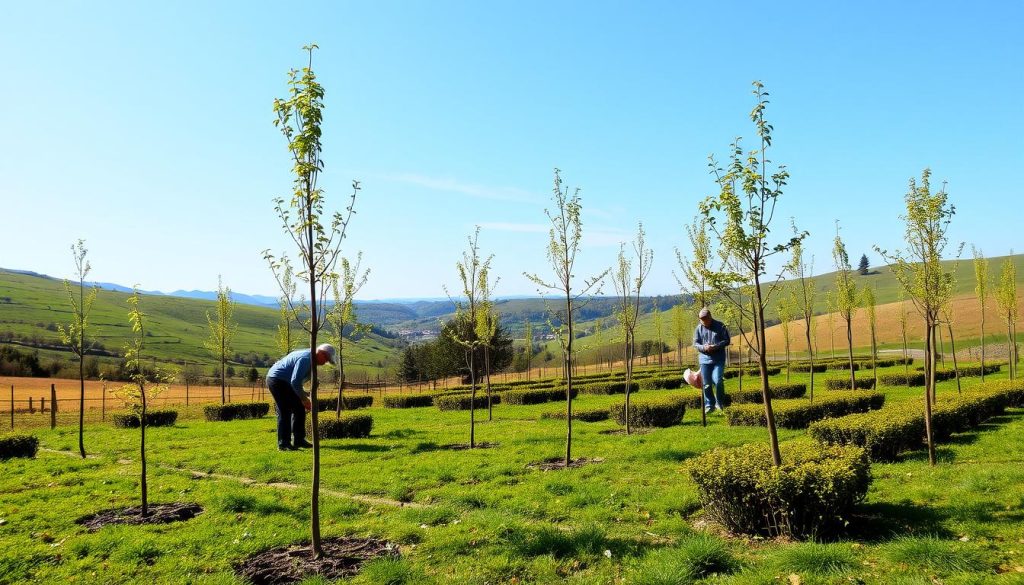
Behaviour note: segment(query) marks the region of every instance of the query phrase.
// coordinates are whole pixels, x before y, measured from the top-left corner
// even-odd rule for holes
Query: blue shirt
[[[303,390],[303,383],[310,378],[312,363],[310,358],[311,354],[310,349],[302,349],[291,352],[281,359],[274,363],[267,373],[267,379],[275,379],[287,382],[299,398],[305,397]]]
[[[704,327],[703,323],[699,323],[694,332],[693,343],[694,348],[699,354],[699,363],[724,364],[726,355],[725,349],[731,342],[729,334],[724,324],[713,319],[710,327]],[[710,343],[711,347],[707,352],[703,351],[703,346]]]

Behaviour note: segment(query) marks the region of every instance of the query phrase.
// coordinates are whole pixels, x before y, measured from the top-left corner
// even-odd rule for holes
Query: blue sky
[[[1024,2],[715,2],[406,2],[303,2],[301,12],[287,3],[125,2],[9,3],[0,22],[4,129],[0,136],[0,205],[3,229],[0,266],[71,276],[71,242],[86,239],[95,279],[159,290],[216,288],[218,274],[239,293],[278,294],[261,250],[291,251],[273,212],[272,199],[290,191],[289,160],[284,140],[272,124],[272,99],[285,95],[287,69],[304,65],[303,44],[318,43],[313,66],[326,90],[323,185],[337,208],[345,204],[353,177],[363,182],[345,253],[362,250],[372,273],[361,298],[434,297],[457,285],[454,265],[476,224],[484,252],[493,253],[499,295],[535,294],[523,271],[551,274],[544,255],[553,166],[560,167],[567,184],[583,188],[584,240],[577,276],[589,276],[608,266],[642,220],[656,255],[647,293],[676,294],[674,246],[687,253],[683,225],[693,221],[698,201],[715,190],[705,165],[708,153],[723,159],[736,135],[753,149],[751,80],[762,80],[771,94],[767,117],[775,127],[774,160],[786,164],[792,176],[778,209],[775,232],[788,233],[789,216],[808,231],[817,271],[830,271],[834,220],[839,218],[851,257],[867,253],[873,265],[882,263],[870,247],[898,248],[903,242],[902,205],[908,179],[931,166],[936,183],[946,180],[957,213],[949,234],[994,256],[1024,248],[1019,232],[1020,171],[1024,166]]]

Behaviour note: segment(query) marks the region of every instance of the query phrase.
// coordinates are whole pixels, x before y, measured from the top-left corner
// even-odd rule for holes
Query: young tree
[[[285,355],[291,352],[293,344],[292,333],[292,324],[295,320],[291,310],[292,302],[295,298],[297,287],[294,278],[294,272],[290,262],[282,254],[281,263],[281,283],[282,295],[279,299],[279,321],[275,338],[276,345],[281,354]]]
[[[314,44],[303,47],[308,52],[308,65],[299,71],[293,69],[289,73],[289,96],[274,100],[275,124],[286,139],[294,173],[292,196],[288,199],[275,198],[275,209],[284,229],[296,246],[300,268],[294,276],[308,285],[309,301],[297,305],[289,298],[291,315],[308,334],[311,359],[316,355],[317,337],[325,322],[326,305],[325,298],[326,287],[333,277],[359,188],[358,180],[352,183],[353,192],[344,213],[334,212],[328,226],[323,223],[325,196],[319,185],[320,174],[323,169],[321,131],[324,92],[312,68],[312,52],[318,47]],[[315,413],[311,418],[313,453],[311,507],[311,546],[313,559],[319,559],[323,555],[320,531],[319,497],[320,479],[320,450],[318,417]],[[283,293],[283,262],[266,250],[264,255]],[[315,364],[310,372],[310,402],[318,404],[318,374]]]
[[[1009,364],[1008,365],[1008,375],[1011,380],[1015,379],[1016,373],[1017,355],[1015,333],[1015,326],[1018,314],[1017,303],[1015,265],[1012,258],[1013,254],[1011,249],[1010,257],[1005,259],[1001,268],[1000,281],[996,294],[998,306],[1007,328],[1008,343],[1007,347]]]
[[[493,283],[489,282],[487,266],[481,271],[480,286],[480,295],[481,301],[475,326],[477,338],[481,340],[481,345],[483,349],[485,384],[485,393],[487,398],[488,416],[488,422],[493,420],[491,384],[490,378],[491,372],[491,355],[492,343],[497,332],[499,317],[496,313],[492,296],[493,288],[497,286],[497,280]]]
[[[649,274],[653,258],[653,251],[646,247],[645,234],[641,223],[638,227],[637,235],[632,245],[636,260],[636,272],[633,271],[633,260],[626,256],[624,244],[620,246],[616,267],[611,275],[617,298],[615,314],[622,329],[624,343],[625,395],[626,435],[631,433],[630,416],[630,403],[635,345],[635,332],[640,310],[640,299],[642,286]]]
[[[912,178],[905,198],[907,211],[903,218],[906,224],[905,240],[907,244],[906,250],[891,254],[874,247],[889,263],[893,274],[912,300],[925,322],[925,370],[926,376],[925,399],[925,416],[926,436],[930,464],[935,466],[935,453],[932,428],[932,407],[935,397],[935,337],[941,305],[952,295],[952,280],[941,264],[942,254],[948,242],[946,232],[956,209],[949,203],[945,187],[935,193],[931,192],[930,180],[931,170],[924,169],[920,185]]]
[[[657,340],[657,349],[659,370],[663,370],[664,366],[664,351],[665,346],[664,341],[664,327],[663,316],[656,302],[652,310],[652,314]]]
[[[979,301],[980,311],[980,321],[981,331],[980,335],[981,355],[981,379],[984,383],[985,369],[985,307],[988,294],[989,276],[988,259],[984,256],[983,252],[972,245],[972,251],[974,259],[973,263],[976,282],[975,292]]]
[[[672,307],[670,330],[676,344],[677,362],[681,374],[683,369],[683,363],[682,359],[684,342],[686,341],[689,330],[688,324],[686,318],[686,308],[683,301]]]
[[[85,458],[84,437],[85,356],[89,348],[86,343],[86,332],[88,325],[88,318],[97,295],[97,289],[94,285],[86,295],[85,290],[85,278],[91,270],[91,264],[86,260],[87,250],[84,245],[84,240],[79,239],[76,244],[71,246],[78,279],[77,297],[68,279],[64,279],[64,288],[71,305],[73,319],[66,328],[62,325],[58,325],[58,331],[62,341],[77,357],[79,365],[80,393],[79,424],[79,446],[81,458]]]
[[[564,300],[564,318],[560,319],[557,326],[549,319],[549,326],[558,340],[561,347],[566,383],[566,404],[567,438],[564,464],[567,469],[571,463],[572,425],[572,368],[574,329],[574,315],[581,305],[580,298],[589,293],[600,294],[600,283],[607,274],[607,270],[590,279],[584,279],[583,285],[577,290],[573,289],[575,264],[582,240],[581,200],[578,186],[570,195],[568,188],[564,187],[560,169],[555,168],[552,195],[555,211],[544,210],[551,224],[546,254],[554,272],[554,280],[548,281],[535,274],[523,274],[543,290],[556,291]]]
[[[839,234],[839,223],[837,219],[836,224],[836,236],[834,241],[833,256],[837,272],[836,274],[835,308],[846,324],[846,331],[848,346],[848,350],[850,381],[850,389],[855,390],[855,376],[852,340],[852,319],[858,307],[857,286],[852,277],[852,272],[845,246]]]
[[[962,394],[960,377],[957,360],[953,327],[954,314],[952,304],[952,294],[940,307],[941,320],[947,325],[951,346],[954,374],[957,385],[958,394]],[[955,276],[957,272],[955,264],[953,269],[950,273],[950,277],[952,281],[951,287],[955,289]]]
[[[903,346],[903,352],[902,354],[905,372],[906,387],[910,389],[909,363],[908,340],[908,312],[905,300],[905,292],[901,289],[898,295],[898,301],[899,307],[898,318],[900,322]]]
[[[862,254],[862,256],[860,259],[857,270],[860,275],[867,275],[869,272],[869,262],[866,254]]]
[[[836,298],[832,291],[826,291],[826,297],[825,301],[827,313],[827,318],[830,336],[830,360],[834,362],[835,360],[835,328],[834,324],[836,309]]]
[[[533,347],[533,335],[532,324],[529,318],[527,318],[524,325],[524,333],[526,344],[526,378],[528,382],[530,380],[532,363]]]
[[[707,275],[712,288],[741,312],[749,310],[755,343],[747,343],[757,358],[760,372],[762,397],[774,466],[782,465],[767,373],[767,345],[765,335],[765,310],[781,279],[781,272],[765,290],[762,281],[766,274],[766,260],[772,256],[788,251],[807,234],[800,234],[787,241],[776,244],[769,244],[770,227],[778,200],[789,176],[784,166],[780,165],[769,175],[768,151],[772,144],[772,127],[764,117],[768,94],[761,83],[754,81],[756,104],[750,115],[760,139],[760,148],[745,154],[738,139],[733,143],[728,170],[721,169],[712,155],[709,165],[720,191],[717,197],[709,197],[699,205],[701,213],[717,237],[725,256],[732,259],[741,268],[732,271],[727,263],[722,270]],[[750,306],[736,298],[737,287],[750,286],[751,297]],[[721,227],[715,222],[719,213],[725,217]]]
[[[796,305],[804,323],[806,342],[810,368],[809,375],[809,391],[810,401],[813,402],[814,394],[814,347],[812,346],[814,306],[817,288],[812,278],[813,274],[813,257],[809,264],[804,261],[802,241],[792,247],[792,255],[790,265],[790,271],[796,278]],[[794,236],[799,235],[799,230],[791,219]]]
[[[694,255],[692,259],[682,255],[678,248],[674,249],[680,273],[672,272],[684,297],[688,295],[692,298],[693,306],[698,309],[710,305],[711,301],[711,289],[707,277],[712,271],[713,256],[707,226],[702,217],[698,215],[694,220],[693,224],[684,226]]]
[[[232,344],[234,335],[237,330],[237,324],[233,321],[234,302],[231,298],[231,289],[223,285],[220,278],[218,278],[218,289],[215,309],[216,319],[212,317],[208,310],[206,315],[208,323],[209,335],[205,345],[213,354],[220,365],[220,376],[222,405],[226,402],[226,374],[227,361],[233,349]]]
[[[362,252],[358,252],[354,265],[346,258],[340,258],[341,271],[331,282],[331,287],[334,303],[326,315],[327,319],[332,327],[332,341],[336,349],[336,364],[338,375],[338,397],[336,407],[336,418],[340,418],[341,411],[344,407],[343,400],[343,391],[345,380],[344,358],[345,330],[346,326],[350,328],[353,337],[367,330],[358,323],[354,308],[354,297],[365,284],[370,272],[368,268],[361,272]]]
[[[455,321],[467,323],[468,327],[454,327],[449,330],[450,339],[459,345],[464,349],[470,376],[471,392],[470,421],[470,448],[475,448],[475,421],[477,378],[477,365],[475,361],[477,350],[484,342],[478,331],[484,307],[483,291],[488,287],[489,270],[493,255],[481,259],[478,240],[480,229],[477,225],[473,235],[468,237],[469,248],[462,253],[462,260],[456,264],[461,286],[460,298],[454,298],[449,295],[456,309]]]
[[[872,368],[875,387],[877,387],[877,322],[876,307],[877,303],[873,287],[869,286],[864,286],[862,293],[862,303],[868,314],[871,351]]]
[[[146,332],[144,324],[146,316],[139,308],[139,295],[136,287],[127,301],[129,308],[129,322],[132,329],[133,336],[125,346],[125,371],[128,375],[130,382],[121,388],[120,393],[125,400],[132,405],[140,419],[140,450],[141,472],[140,486],[141,500],[141,517],[149,516],[146,448],[147,400],[156,396],[163,392],[174,378],[174,374],[155,368],[148,375],[144,367],[144,341]]]
[[[786,373],[786,382],[790,383],[790,363],[791,359],[790,330],[790,325],[797,310],[797,302],[795,290],[784,290],[780,296],[777,306],[777,311],[780,322],[780,326],[783,338]]]

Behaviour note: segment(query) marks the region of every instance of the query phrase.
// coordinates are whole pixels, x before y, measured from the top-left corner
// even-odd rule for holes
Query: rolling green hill
[[[26,346],[53,351],[62,351],[56,325],[68,323],[73,317],[62,281],[48,277],[0,270],[0,341]],[[213,310],[215,302],[158,295],[143,295],[139,306],[148,317],[146,351],[158,361],[180,363],[184,362],[212,365],[215,360],[203,344],[208,335],[206,313]],[[234,340],[234,352],[243,356],[245,365],[257,362],[264,367],[279,357],[274,338],[279,314],[275,309],[236,303],[234,314],[238,327]],[[90,333],[100,350],[119,355],[130,331],[127,319],[127,293],[100,289],[90,317]],[[346,367],[375,373],[396,360],[401,342],[372,335],[346,346]],[[296,330],[296,344],[302,338]]]

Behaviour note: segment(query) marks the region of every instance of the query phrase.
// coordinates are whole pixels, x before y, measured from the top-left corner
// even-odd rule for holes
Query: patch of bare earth
[[[571,459],[569,465],[566,466],[564,457],[545,459],[544,461],[532,463],[527,465],[527,469],[532,469],[544,471],[551,471],[560,470],[568,468],[579,468],[589,464],[595,464],[603,462],[604,458],[588,458],[584,457]]]
[[[204,511],[199,504],[189,503],[170,503],[168,504],[152,504],[148,506],[148,515],[141,516],[141,506],[105,510],[77,519],[76,523],[84,526],[91,531],[95,531],[107,525],[122,524],[138,525],[147,524],[163,524],[190,520]]]
[[[387,541],[370,538],[341,537],[324,539],[322,543],[323,555],[318,559],[313,559],[311,546],[307,544],[279,547],[255,554],[236,566],[236,574],[255,585],[281,585],[295,583],[307,578],[318,575],[327,580],[334,580],[353,576],[359,572],[363,564],[372,559],[383,557],[398,557],[398,545]]]

